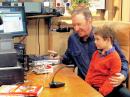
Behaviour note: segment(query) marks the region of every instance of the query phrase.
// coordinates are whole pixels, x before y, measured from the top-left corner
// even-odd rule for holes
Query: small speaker
[[[1,52],[0,50],[0,67],[12,67],[17,65],[17,53],[14,51],[15,52],[11,51],[13,52],[7,51],[3,51]]]
[[[24,69],[23,68],[19,66],[14,66],[16,67],[8,67],[0,68],[0,85],[4,85],[7,84],[7,85],[14,84],[23,83],[24,81]]]

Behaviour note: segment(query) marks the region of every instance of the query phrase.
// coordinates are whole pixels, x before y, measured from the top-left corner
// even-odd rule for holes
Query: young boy
[[[114,38],[114,33],[110,27],[104,26],[102,27],[97,27],[99,28],[95,29],[94,34],[95,42],[97,49],[94,53],[91,60],[89,69],[85,79],[87,83],[88,83],[93,87],[99,91],[103,96],[108,97],[109,97],[108,94],[110,94],[113,90],[113,88],[111,84],[110,83],[109,78],[115,74],[115,73],[119,73],[121,70],[121,60],[118,54],[113,46]]]

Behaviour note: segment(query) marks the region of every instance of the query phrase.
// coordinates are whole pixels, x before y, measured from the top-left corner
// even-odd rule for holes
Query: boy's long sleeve
[[[112,93],[113,87],[110,82],[109,78],[113,76],[115,73],[119,73],[121,70],[121,61],[117,58],[118,59],[114,58],[116,59],[111,60],[110,65],[111,65],[110,76],[108,76],[108,77],[101,87],[99,88],[99,92],[100,92],[105,96],[109,94],[111,91]]]

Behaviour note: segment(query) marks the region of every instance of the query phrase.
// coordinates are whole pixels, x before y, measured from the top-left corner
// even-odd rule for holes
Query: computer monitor
[[[23,36],[27,35],[27,30],[26,21],[26,17],[24,7],[20,6],[0,6],[0,16],[3,22],[1,23],[4,23],[0,25],[0,50],[12,49],[11,48],[13,47],[12,38],[15,37]]]
[[[20,36],[27,35],[27,34],[26,19],[24,7],[20,6],[1,6],[0,9],[0,15],[3,21],[3,23],[4,24],[0,25],[0,34],[10,34],[14,37]]]

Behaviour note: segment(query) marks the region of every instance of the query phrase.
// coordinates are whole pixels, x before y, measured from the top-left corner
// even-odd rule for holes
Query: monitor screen
[[[27,35],[26,19],[24,7],[20,6],[10,6],[4,7],[6,6],[0,6],[0,16],[2,19],[3,23],[4,24],[0,25],[0,36],[3,34],[9,35],[8,34],[12,35],[12,37],[22,36]]]

